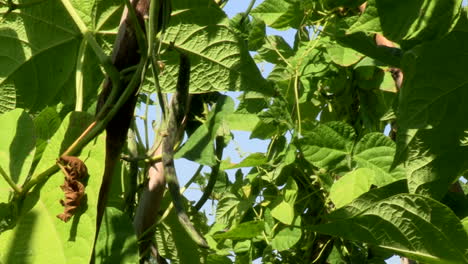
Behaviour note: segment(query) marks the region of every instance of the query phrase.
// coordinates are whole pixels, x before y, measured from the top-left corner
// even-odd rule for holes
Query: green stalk
[[[251,0],[249,4],[249,5],[246,10],[243,14],[241,19],[240,24],[242,24],[246,18],[247,18],[254,5],[256,1],[257,0]]]
[[[20,186],[19,188],[7,174],[0,165],[0,174],[2,175],[5,180],[15,192],[16,194],[20,194],[21,192]]]
[[[69,14],[72,18],[82,34],[95,53],[99,61],[103,67],[107,75],[111,80],[114,86],[120,84],[120,75],[118,71],[112,63],[111,60],[105,53],[97,42],[93,35],[89,30],[72,5],[69,0],[60,0],[66,9]]]
[[[83,39],[81,42],[78,55],[76,67],[76,94],[75,111],[81,112],[83,108],[83,63],[85,55],[86,47],[86,39]]]
[[[144,121],[144,126],[145,140],[145,144],[144,142],[146,153],[149,149],[149,140],[148,119],[148,114],[149,106],[148,106],[150,102],[150,94],[148,94],[146,100],[145,104]]]

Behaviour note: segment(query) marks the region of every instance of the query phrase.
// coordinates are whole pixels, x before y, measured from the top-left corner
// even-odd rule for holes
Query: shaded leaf
[[[395,143],[389,138],[381,133],[368,133],[356,145],[353,154],[353,158],[359,168],[370,168],[374,173],[375,180],[373,184],[380,186],[402,179],[406,177],[405,170],[400,166],[390,171],[395,151]]]
[[[278,232],[272,240],[271,243],[271,247],[275,250],[282,251],[290,249],[300,240],[302,233],[300,228],[294,227],[286,227]]]
[[[459,17],[462,0],[439,0],[435,1],[431,0],[425,0],[406,2],[397,2],[389,0],[372,0],[367,2],[367,7],[365,12],[350,30],[351,33],[359,31],[370,32],[377,32],[381,33],[390,40],[400,43],[406,47],[411,47],[420,42],[435,39],[442,37],[453,29]],[[395,17],[401,17],[401,19],[395,19]]]
[[[33,121],[27,113],[22,109],[17,109],[0,115],[0,167],[3,169],[13,182],[20,186],[24,183],[28,175],[33,159],[35,150],[36,138]],[[2,177],[0,181],[0,186],[3,190],[0,195],[0,201],[6,201],[8,193],[9,187]]]
[[[468,236],[459,220],[450,209],[432,199],[417,195],[405,194],[400,194],[375,203],[370,207],[362,211],[356,216],[313,227],[315,231],[375,245],[392,251],[408,258],[426,263],[464,263],[468,262],[467,250]]]
[[[339,65],[344,66],[349,66],[354,64],[358,62],[364,55],[354,50],[337,44],[334,44],[327,47],[327,51],[333,62]]]
[[[132,222],[128,215],[113,207],[106,207],[97,241],[96,242],[96,263],[112,262],[115,263],[137,263],[139,262],[137,239],[134,230]]]

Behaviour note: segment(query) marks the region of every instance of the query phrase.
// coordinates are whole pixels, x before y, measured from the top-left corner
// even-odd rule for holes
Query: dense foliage
[[[172,263],[250,263],[256,259],[262,263],[380,263],[395,254],[423,263],[468,263],[468,187],[463,176],[468,167],[468,90],[468,17],[461,0],[413,0],[409,1],[369,0],[365,9],[359,9],[365,0],[266,0],[229,20],[222,9],[227,1],[199,0],[173,0],[171,18],[163,33],[147,37],[148,42],[156,41],[156,51],[138,50],[142,54],[150,54],[158,63],[142,63],[144,70],[124,69],[119,78],[130,79],[143,73],[137,104],[142,110],[151,105],[164,105],[166,95],[174,93],[179,75],[179,52],[190,57],[190,93],[194,94],[185,130],[187,138],[175,151],[175,158],[184,158],[211,168],[215,173],[195,172],[188,184],[197,184],[216,205],[215,222],[208,225],[207,215],[198,211],[204,202],[184,200],[185,208],[195,228],[206,240],[209,248],[201,248],[191,239],[174,209],[168,191],[163,197],[153,238],[160,256]],[[144,114],[145,126],[132,125],[113,183],[93,256],[98,198],[105,162],[105,132],[90,138],[85,146],[73,144],[93,121],[100,87],[112,67],[108,65],[125,2],[116,0],[9,0],[0,2],[0,192],[0,263],[88,263],[92,257],[98,263],[135,263],[139,261],[138,242],[132,223],[142,195],[151,158],[146,155],[161,142],[148,146],[148,129],[154,129],[157,138],[167,127],[161,112]],[[230,143],[234,130],[249,131],[251,138],[270,140],[267,153],[251,153],[239,163],[232,163],[222,149]],[[71,149],[85,163],[88,177],[75,176],[72,165],[58,158]],[[80,203],[62,206],[66,186],[77,186]],[[295,39],[292,47],[280,36],[266,34],[266,28],[295,31]],[[262,62],[274,64],[273,69],[265,79],[256,65]],[[384,36],[395,44],[393,48],[376,44],[375,34]],[[66,224],[55,216],[71,209],[70,221]],[[402,87],[394,79],[395,68],[403,72]],[[241,91],[239,98],[231,98],[220,91]],[[149,115],[158,116],[154,124],[149,123]]]

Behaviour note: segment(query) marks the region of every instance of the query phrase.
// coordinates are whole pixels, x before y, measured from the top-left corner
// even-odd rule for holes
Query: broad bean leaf
[[[259,120],[258,116],[256,114],[240,113],[233,113],[226,116],[225,120],[231,130],[250,131],[252,131]]]
[[[361,59],[362,59],[364,55],[350,48],[344,47],[338,44],[331,44],[327,47],[327,51],[333,62],[344,67],[352,65],[356,63]]]
[[[397,135],[397,151],[394,165],[406,161],[412,172],[409,183],[411,192],[421,193],[440,199],[447,190],[449,185],[467,168],[466,160],[468,156],[468,152],[464,143],[468,129],[468,123],[465,118],[468,114],[468,109],[463,106],[468,98],[467,76],[460,69],[468,66],[466,62],[468,58],[464,52],[465,48],[468,43],[468,32],[454,31],[442,39],[418,46],[405,54],[403,62],[403,69],[405,77],[400,97],[398,116],[399,124]]]
[[[368,168],[373,170],[375,179],[372,183],[379,187],[395,181],[406,178],[406,173],[402,166],[400,166],[391,170],[391,166],[393,162],[393,158],[395,154],[396,145],[392,140],[381,133],[368,133],[357,143],[353,152],[353,159],[356,163],[358,168]]]
[[[5,263],[88,263],[91,257],[96,229],[96,210],[100,185],[102,180],[105,151],[104,140],[104,134],[92,142],[81,151],[80,159],[86,163],[89,175],[87,179],[85,192],[86,194],[72,219],[66,224],[55,216],[63,211],[64,207],[58,202],[65,197],[60,187],[64,181],[64,174],[60,171],[51,176],[43,186],[36,187],[26,198],[19,219],[15,228],[4,232],[0,238],[0,260]],[[61,143],[71,143],[71,138],[76,139],[80,131],[84,131],[89,122],[84,122],[90,117],[83,113],[75,113],[66,117],[60,128],[51,139],[41,161],[44,165],[39,164],[37,169],[49,167],[54,164],[62,148]],[[78,116],[81,121],[81,125],[76,123]],[[48,242],[43,242],[46,237]]]
[[[297,15],[301,13],[300,5],[300,1],[292,0],[265,0],[259,5],[250,12],[253,16],[262,20],[270,27],[281,30],[290,27],[294,28],[298,28],[304,17]]]
[[[256,152],[258,153],[253,153],[251,154],[240,162],[236,164],[234,163],[224,163],[223,161],[221,168],[222,170],[239,168],[250,167],[258,166],[266,164],[268,162],[267,158],[264,153],[262,153]]]
[[[235,240],[252,239],[262,234],[264,227],[265,223],[262,221],[248,221],[250,222],[245,222],[238,225],[234,227],[226,232],[213,235],[213,238],[218,239],[228,239]]]
[[[271,241],[271,245],[274,250],[282,251],[291,249],[300,239],[302,235],[301,229],[297,227],[285,227],[277,233]]]
[[[242,216],[250,209],[251,203],[249,200],[241,198],[233,194],[228,192],[219,200],[218,206],[216,212],[216,222],[222,224],[227,227],[228,227],[239,222]]]
[[[269,84],[265,81],[249,54],[242,40],[234,34],[224,13],[218,6],[212,4],[208,5],[201,5],[187,9],[182,9],[174,13],[163,40],[164,45],[174,45],[180,52],[184,52],[190,56],[191,63],[190,92],[195,93],[202,93],[215,91],[238,90],[253,90],[268,94],[272,92]],[[170,92],[176,88],[179,60],[178,51],[168,51],[161,56],[166,65],[164,71],[159,78],[163,91]]]
[[[294,204],[291,204],[285,201],[282,201],[276,205],[271,211],[271,215],[276,219],[281,222],[287,225],[291,225],[293,223],[295,215],[294,212]]]
[[[350,8],[354,8],[362,4],[366,0],[325,0],[324,3],[326,4],[327,8],[331,9],[340,7],[345,8],[345,7]]]
[[[375,182],[375,173],[373,170],[366,168],[359,168],[356,170],[348,173],[343,176],[336,182],[332,186],[330,192],[330,198],[337,208],[339,208],[349,203],[362,194],[368,191],[373,183]]]
[[[138,263],[139,261],[137,239],[134,230],[132,222],[128,215],[113,207],[106,207],[98,238],[96,242],[96,259],[96,263],[103,263],[109,261],[115,263]]]
[[[62,101],[66,104],[73,103],[77,58],[79,47],[82,41],[81,34],[63,6],[59,1],[43,1],[7,14],[3,20],[0,29],[0,57],[4,58],[0,62],[0,111],[3,112],[15,106],[24,108],[34,112],[39,111],[46,106]],[[85,45],[83,51],[83,60],[86,62],[79,73],[86,76],[82,83],[85,97],[94,96],[101,81],[102,77],[95,55]],[[94,15],[103,13],[105,7],[114,8],[110,5],[105,6],[98,4],[105,1],[76,1],[72,3],[90,31],[96,31],[112,16],[104,16],[94,21]]]
[[[382,200],[398,194],[404,193],[408,192],[407,184],[407,180],[402,180],[395,182],[379,188],[369,190],[369,191],[361,195],[350,203],[345,206],[334,211],[326,217],[327,219],[334,220],[339,220],[349,218],[356,216],[361,212],[371,207],[376,203]]]
[[[257,62],[261,57],[261,61],[262,60],[278,65],[278,64],[283,65],[286,63],[284,60],[294,55],[294,53],[292,49],[282,36],[272,35],[274,36],[269,36],[265,38],[265,43],[258,51]]]
[[[357,215],[328,223],[311,227],[314,231],[348,239],[367,243],[391,250],[396,253],[424,263],[468,263],[468,235],[465,231],[460,221],[450,209],[434,200],[423,196],[411,194],[399,194],[380,201],[368,208],[360,211]]]
[[[22,109],[16,109],[14,110],[0,115],[0,167],[13,182],[19,187],[24,183],[28,175],[34,156],[35,150],[36,138],[33,121],[27,113]],[[6,202],[9,194],[13,191],[3,178],[0,179],[0,202]]]
[[[333,168],[346,165],[347,161],[350,157],[356,135],[354,129],[350,126],[344,123],[338,122],[330,122],[325,124],[321,124],[311,131],[305,132],[304,138],[300,140],[300,148],[301,148],[305,158],[307,160],[317,167],[322,168],[333,169]]]
[[[49,141],[55,133],[60,126],[62,121],[59,115],[54,107],[47,107],[42,110],[34,119],[34,125],[37,138],[36,143],[36,150],[34,160],[34,164],[37,165],[41,158],[43,153],[47,146]]]
[[[217,136],[223,136],[223,132],[219,132],[224,129],[226,125],[224,119],[228,115],[234,112],[234,102],[229,96],[220,96],[218,99],[214,108],[210,113],[205,123],[198,128],[190,137],[187,141],[175,155],[175,158],[179,158],[183,157],[201,164],[212,166],[216,163],[216,157],[214,153],[214,141]]]
[[[351,28],[348,33],[355,33],[359,31],[381,33],[389,39],[398,43],[407,48],[411,47],[423,41],[433,40],[442,37],[452,30],[458,21],[460,14],[462,0],[423,0],[399,2],[388,0],[369,0],[365,12]],[[395,17],[402,17],[396,20]]]
[[[258,50],[265,42],[266,31],[266,27],[264,21],[256,18],[254,17],[251,23],[251,29],[249,33],[248,40],[248,44],[249,50]]]

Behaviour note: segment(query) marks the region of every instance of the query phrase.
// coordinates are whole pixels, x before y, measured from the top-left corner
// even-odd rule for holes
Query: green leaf
[[[289,203],[285,201],[282,201],[274,207],[271,211],[271,215],[276,219],[285,224],[290,225],[293,223],[295,215],[294,212],[294,206]]]
[[[330,122],[328,123],[319,125],[311,131],[304,133],[304,138],[300,140],[300,145],[303,153],[306,160],[310,162],[317,167],[331,169],[341,166],[346,165],[346,160],[351,153],[353,142],[356,136],[353,128],[345,123],[337,122]]]
[[[462,221],[461,221],[463,226],[466,233],[468,234],[468,217],[464,217],[466,218],[462,219]]]
[[[234,102],[232,98],[222,95],[218,99],[213,109],[211,110],[206,122],[197,129],[190,137],[187,141],[175,155],[175,158],[180,158],[182,157],[205,165],[212,166],[216,164],[216,158],[214,152],[214,141],[220,129],[222,129],[225,123],[224,118],[229,115],[234,111]]]
[[[20,186],[24,183],[28,175],[33,159],[35,150],[36,138],[33,121],[27,113],[21,109],[17,109],[0,115],[0,166],[7,174],[13,182]],[[6,191],[0,192],[0,201],[5,201],[8,196],[8,191],[10,188],[2,177],[0,180],[0,187]]]
[[[62,121],[60,117],[55,108],[51,107],[47,107],[42,111],[34,119],[34,125],[36,133],[37,138],[36,145],[36,150],[34,160],[34,162],[37,166],[37,162],[39,162],[42,156],[42,155],[48,144],[49,139],[53,136],[59,127]]]
[[[467,65],[468,55],[462,51],[468,43],[468,33],[456,31],[441,40],[427,43],[414,49],[410,52],[405,53],[402,66],[405,73],[405,80],[403,84],[399,112],[401,112],[400,116],[401,124],[404,128],[423,128],[438,125],[448,112],[447,106],[457,102],[457,98],[465,95],[464,91],[467,90],[468,77],[459,70]],[[436,76],[450,76],[450,78],[433,78]],[[410,89],[404,87],[406,87],[413,87]]]
[[[266,27],[264,21],[256,18],[254,17],[251,23],[251,29],[248,38],[248,44],[249,50],[257,50],[265,43]]]
[[[109,261],[115,263],[138,263],[139,261],[137,239],[134,230],[132,222],[128,215],[113,207],[106,207],[98,238],[96,242],[96,263],[101,263]]]
[[[232,264],[231,258],[230,260],[227,256],[222,256],[214,254],[209,254],[207,260],[206,264]]]
[[[373,170],[365,168],[360,168],[356,170],[346,174],[333,184],[330,191],[330,198],[333,202],[337,209],[349,203],[362,194],[368,191],[375,180],[375,173]]]
[[[59,128],[54,135],[50,140],[44,152],[40,161],[35,170],[36,174],[43,172],[51,166],[56,163],[57,158],[76,140],[94,119],[93,115],[83,112],[72,112],[63,120]]]
[[[63,212],[63,207],[59,201],[65,197],[59,186],[65,181],[63,175],[60,171],[50,177],[44,185],[37,187],[26,197],[21,215],[15,228],[4,232],[0,237],[0,261],[7,263],[88,263],[91,257],[96,229],[96,211],[99,191],[104,169],[105,143],[105,135],[102,135],[83,149],[80,159],[84,161],[88,169],[89,176],[86,185],[85,196],[72,219],[67,224],[54,216]],[[55,142],[63,142],[65,134],[57,132],[51,140],[44,155],[52,148],[56,151],[61,146]],[[70,116],[68,116],[62,124],[61,132],[68,127]],[[48,166],[53,165],[56,160],[48,161]]]
[[[404,161],[409,161],[408,166],[412,172],[409,183],[412,192],[428,195],[436,199],[442,198],[449,186],[467,167],[466,161],[468,156],[467,150],[461,145],[466,131],[468,131],[468,123],[465,118],[468,114],[468,108],[460,107],[468,98],[468,78],[460,69],[467,67],[468,56],[461,51],[468,43],[468,32],[454,31],[441,40],[430,42],[420,46],[405,54],[403,61],[403,70],[405,74],[405,79],[401,92],[398,112],[399,128],[397,132],[397,150],[394,165],[398,164]],[[447,76],[441,79],[440,76]]]
[[[283,30],[281,29],[286,29],[289,27],[298,28],[303,18],[300,8],[300,1],[288,0],[265,0],[259,5],[251,11],[251,15],[255,17],[265,21],[266,25],[273,28]]]
[[[405,194],[400,194],[375,203],[370,207],[362,211],[356,216],[312,227],[315,231],[352,240],[363,242],[390,250],[397,254],[425,263],[468,263],[467,249],[468,236],[459,220],[450,209],[432,199],[417,195]]]
[[[250,222],[245,222],[238,225],[226,232],[213,235],[214,239],[227,239],[236,240],[251,239],[256,237],[262,234],[264,227],[265,223],[262,221],[248,221]]]
[[[238,90],[254,90],[264,93],[271,93],[269,85],[264,79],[249,54],[242,40],[238,39],[234,33],[229,29],[228,21],[223,11],[213,4],[199,6],[189,9],[181,10],[173,14],[170,24],[166,31],[163,43],[167,45],[173,44],[177,49],[190,55],[191,65],[190,90],[193,93],[202,93],[215,91]],[[161,85],[165,92],[175,91],[177,81],[179,61],[178,51],[164,53],[162,57],[166,64],[165,70],[159,78]]]
[[[219,201],[216,211],[216,222],[224,225],[229,226],[234,223],[237,223],[247,211],[251,208],[251,204],[248,200],[240,198],[229,192],[226,192],[223,196]]]
[[[341,44],[345,46],[353,49],[363,54],[372,58],[380,61],[390,66],[396,67],[400,68],[401,53],[400,49],[396,48],[392,48],[384,46],[377,46],[373,36],[367,35],[361,32],[340,36],[336,36],[336,40]]]
[[[260,120],[256,114],[231,113],[233,114],[226,115],[225,120],[228,124],[230,129],[233,130],[248,131],[252,131],[258,122]]]
[[[224,166],[222,166],[221,170],[234,169],[236,168],[251,167],[259,166],[264,164],[268,161],[264,153],[252,153],[247,157],[239,163],[235,164],[227,164],[223,163]]]
[[[363,58],[364,55],[352,49],[345,47],[342,46],[338,44],[333,44],[327,47],[327,51],[333,62],[339,65],[347,67],[356,63]]]
[[[16,106],[37,111],[49,103],[53,103],[56,96],[71,77],[75,64],[79,41],[77,37],[79,33],[76,27],[67,14],[60,2],[54,1],[44,1],[44,2],[21,10],[21,12],[13,12],[8,15],[9,19],[3,21],[0,30],[0,57],[4,58],[0,64],[0,90],[14,88],[16,92]],[[0,98],[0,101],[9,101],[9,97]]]
[[[353,217],[358,215],[363,211],[368,209],[373,206],[380,201],[388,198],[395,195],[408,192],[407,184],[407,180],[401,180],[379,188],[372,189],[355,199],[349,204],[341,208],[334,211],[326,217],[329,219],[334,220],[340,220]]]
[[[324,2],[326,5],[328,9],[332,9],[340,7],[354,8],[357,7],[362,4],[366,0],[325,0]]]
[[[66,104],[74,103],[75,78],[78,50],[83,37],[63,6],[59,1],[43,1],[21,9],[21,11],[9,13],[2,21],[0,28],[0,73],[0,113],[10,109],[15,105],[36,112],[48,105],[52,105],[62,101]],[[103,16],[98,19],[93,15],[101,15],[108,9],[114,8],[108,1],[99,0],[91,1],[72,0],[72,4],[91,32],[97,31],[112,16]],[[85,52],[83,74],[85,76],[84,83],[85,98],[95,94],[103,77],[95,55],[88,47]],[[111,21],[114,29],[119,24],[120,14],[113,12],[113,18],[117,15],[119,19]]]
[[[285,228],[279,231],[274,237],[271,242],[271,246],[274,250],[283,251],[291,249],[300,239],[302,234],[301,229],[296,227],[285,227]]]
[[[274,64],[278,64],[283,65],[286,63],[283,59],[287,59],[295,55],[292,49],[289,45],[284,39],[283,37],[274,35],[266,37],[265,43],[258,51],[258,56],[263,60]]]
[[[347,30],[347,34],[352,34],[361,31],[369,33],[382,33],[378,11],[378,10],[375,4],[376,0],[367,1],[365,12],[359,16],[358,20]]]
[[[444,0],[423,0],[407,2],[397,2],[389,0],[372,0],[367,2],[367,7],[364,15],[362,15],[350,31],[353,32],[361,31],[368,32],[379,32],[379,26],[384,36],[393,41],[400,43],[406,47],[411,47],[423,41],[433,40],[444,36],[454,28],[459,17],[462,0],[452,0],[448,1]],[[395,17],[401,17],[401,19],[395,19]]]
[[[395,153],[395,143],[389,138],[381,133],[368,133],[357,143],[353,152],[353,158],[359,168],[370,168],[374,173],[375,181],[372,183],[378,186],[382,186],[395,181],[406,178],[405,170],[400,166],[390,171]]]

